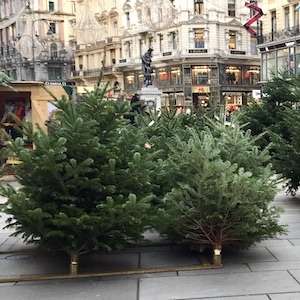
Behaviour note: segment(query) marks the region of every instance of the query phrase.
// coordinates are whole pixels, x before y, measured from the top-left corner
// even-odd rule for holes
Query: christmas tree
[[[165,169],[172,169],[173,189],[164,197],[164,205],[160,209],[160,225],[161,231],[168,234],[171,238],[191,244],[194,246],[209,245],[218,255],[224,246],[231,245],[238,247],[247,247],[260,240],[272,237],[284,232],[284,228],[278,224],[278,210],[270,205],[276,193],[276,182],[274,174],[268,164],[269,158],[267,151],[260,151],[249,133],[244,133],[236,123],[234,127],[227,127],[222,124],[211,124],[200,132],[190,129],[190,137],[187,141],[178,136],[175,141],[170,144],[170,155],[165,165]]]
[[[98,249],[105,250],[118,249],[142,238],[149,213],[149,200],[151,193],[150,172],[152,163],[144,146],[145,142],[143,135],[133,126],[129,125],[124,116],[128,111],[128,105],[105,100],[105,89],[98,88],[95,92],[90,93],[80,102],[76,104],[65,99],[59,100],[56,104],[58,111],[55,118],[51,123],[51,129],[49,135],[40,130],[33,132],[25,129],[24,136],[33,140],[34,150],[24,148],[24,140],[20,138],[12,142],[10,149],[22,163],[15,170],[17,178],[23,188],[16,190],[10,187],[2,189],[2,194],[9,199],[3,211],[12,216],[8,221],[8,227],[16,228],[15,235],[20,235],[28,242],[36,243],[50,250],[64,251],[71,256],[71,270],[76,273],[78,258],[81,254]]]

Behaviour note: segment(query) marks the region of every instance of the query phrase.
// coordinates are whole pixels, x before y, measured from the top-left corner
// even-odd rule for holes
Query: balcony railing
[[[300,35],[300,25],[299,25],[292,27],[284,29],[284,30],[273,32],[263,35],[259,35],[258,38],[258,44],[262,44],[271,42],[275,41],[279,41],[283,40]]]

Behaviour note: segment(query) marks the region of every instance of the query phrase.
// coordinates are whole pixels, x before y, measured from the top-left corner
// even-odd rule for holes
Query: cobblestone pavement
[[[205,300],[211,299],[226,300],[300,300],[300,200],[289,198],[282,192],[275,199],[276,205],[283,207],[285,211],[281,218],[281,222],[288,225],[289,231],[287,235],[278,239],[268,240],[260,243],[246,251],[235,253],[226,253],[224,259],[224,268],[220,269],[185,272],[172,272],[155,275],[146,275],[139,277],[124,277],[100,279],[90,279],[55,281],[24,283],[18,282],[7,284],[0,284],[0,299],[11,300],[48,300],[52,299],[71,300],[93,299],[108,300]],[[45,256],[29,255],[33,247],[24,245],[21,239],[9,237],[10,232],[3,229],[0,233],[0,277],[21,274],[64,272],[68,269],[63,258]],[[137,253],[133,251],[102,257],[97,256],[96,261],[105,270],[126,269],[141,266],[145,267],[154,266],[172,266],[184,264],[194,264],[196,258],[177,248],[166,246],[164,247],[152,247]],[[10,251],[21,251],[21,254],[9,254]],[[5,215],[0,221],[0,227],[4,224]],[[88,260],[86,265],[91,265]]]

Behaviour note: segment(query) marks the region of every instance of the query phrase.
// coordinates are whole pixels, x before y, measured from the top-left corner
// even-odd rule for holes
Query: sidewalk
[[[300,300],[300,200],[288,198],[283,194],[279,194],[275,200],[276,205],[284,207],[285,211],[281,218],[281,222],[289,225],[289,233],[280,239],[264,241],[247,251],[236,253],[224,253],[224,269],[166,273],[129,277],[56,281],[4,284],[0,284],[0,299],[11,300],[46,300],[50,299],[73,300],[91,299],[110,300],[196,300],[200,299],[239,300]],[[138,251],[127,251],[121,255],[115,254],[108,256],[83,258],[83,265],[92,266],[97,271],[98,265],[104,270],[136,268],[138,266],[156,266],[193,265],[199,263],[199,258],[179,248],[165,245],[167,246],[143,248]],[[37,255],[30,252],[24,252],[20,254],[0,254],[0,276],[37,272],[64,272],[68,269],[63,257]],[[8,232],[0,231],[0,252],[8,251],[33,250],[23,245],[20,239],[8,238]],[[3,225],[4,219],[0,218],[0,226]],[[90,267],[86,270],[90,271]]]

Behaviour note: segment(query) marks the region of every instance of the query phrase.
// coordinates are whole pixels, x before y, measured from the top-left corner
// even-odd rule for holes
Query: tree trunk
[[[71,254],[70,259],[70,275],[76,275],[78,274],[78,270],[79,258],[77,254]]]
[[[221,266],[222,264],[222,246],[220,245],[216,245],[213,250],[214,251],[213,254],[213,264],[216,266]]]

